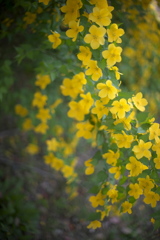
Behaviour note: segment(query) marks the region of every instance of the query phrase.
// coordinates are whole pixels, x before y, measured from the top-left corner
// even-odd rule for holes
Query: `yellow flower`
[[[92,138],[92,132],[91,132],[93,128],[93,125],[89,123],[91,122],[87,121],[85,122],[78,123],[77,122],[76,127],[78,130],[76,134],[76,136],[80,138],[81,137],[85,138],[86,139]]]
[[[104,34],[105,36],[106,30],[104,27],[98,27],[94,25],[92,25],[89,30],[90,34],[86,34],[86,37],[85,35],[84,40],[85,42],[90,44],[92,49],[96,49],[99,48],[100,45],[104,45],[105,41]]]
[[[78,94],[82,92],[82,87],[78,85],[77,84],[77,80],[74,79],[64,78],[63,83],[64,84],[60,86],[61,91],[64,96],[69,96],[74,99],[78,96]]]
[[[95,208],[100,205],[101,206],[102,206],[106,203],[105,202],[104,200],[106,196],[101,194],[101,192],[99,192],[96,196],[92,196],[89,198],[89,202],[90,201],[93,208]]]
[[[126,112],[130,111],[131,107],[127,102],[126,99],[123,98],[118,101],[115,101],[111,104],[114,106],[110,108],[110,112],[113,114],[117,114],[117,115],[120,119],[125,117]]]
[[[67,5],[65,5],[60,8],[63,13],[65,13],[64,19],[64,23],[67,24],[71,21],[74,20],[76,20],[79,16],[79,10],[82,6],[82,4],[81,0],[68,0],[66,4]]]
[[[15,110],[16,114],[22,117],[24,117],[28,114],[28,110],[26,108],[19,104],[18,104],[15,106]]]
[[[141,111],[145,111],[145,107],[148,103],[146,99],[144,98],[142,98],[142,93],[140,92],[135,95],[137,96],[132,97],[132,100],[137,109]]]
[[[123,123],[124,127],[126,130],[130,130],[131,128],[131,122],[134,118],[135,112],[134,111],[132,112],[131,113],[127,118],[125,117],[126,118],[116,119],[116,121],[114,121],[114,125],[116,125],[120,123]]]
[[[93,10],[93,12],[89,14],[89,19],[94,22],[100,26],[108,26],[110,24],[112,16],[111,11],[110,13],[109,9],[105,8],[106,9],[100,9],[96,7],[94,7]]]
[[[152,146],[153,151],[156,151],[157,155],[160,155],[160,142],[157,143],[153,145],[153,148]]]
[[[138,160],[139,159],[143,157],[145,157],[149,159],[151,158],[151,151],[150,153],[149,148],[151,148],[152,144],[151,142],[146,142],[146,143],[142,140],[140,138],[138,145],[134,146],[132,150],[133,150],[134,153]]]
[[[160,140],[159,138],[160,134],[160,127],[159,129],[160,124],[158,123],[153,123],[151,127],[149,129],[149,140],[153,140],[153,138],[156,142],[157,144]]]
[[[52,45],[53,49],[57,48],[61,43],[62,42],[60,38],[60,34],[56,32],[52,32],[52,34],[48,36],[48,40],[52,43],[54,44]]]
[[[88,228],[97,229],[95,228],[100,228],[102,225],[100,221],[96,220],[95,220],[91,222],[90,223],[87,227]]]
[[[53,161],[50,163],[51,167],[55,169],[57,171],[59,171],[63,168],[64,164],[63,160],[60,159],[56,157],[54,157]]]
[[[120,79],[120,75],[122,75],[122,73],[118,72],[118,67],[114,66],[109,69],[115,71],[115,76],[118,81]]]
[[[108,6],[108,4],[106,0],[91,0],[89,1],[91,5],[92,4],[93,4],[100,9],[102,9],[106,8],[106,12],[107,11],[109,10],[110,12],[115,8],[111,6]]]
[[[34,95],[34,99],[32,101],[32,106],[34,107],[43,108],[45,105],[48,98],[46,95],[41,94],[41,92],[36,92]]]
[[[138,176],[141,172],[142,173],[143,170],[148,169],[148,167],[140,162],[141,161],[136,161],[138,160],[134,157],[132,155],[129,159],[130,163],[126,164],[126,169],[129,170],[130,170],[129,178],[130,177]]]
[[[53,154],[54,153],[49,153],[49,154],[44,156],[45,163],[47,164],[51,164],[53,161],[55,157]]]
[[[92,113],[97,115],[98,119],[101,119],[104,115],[108,115],[108,111],[109,112],[107,108],[105,107],[103,102],[101,100],[97,100],[95,103],[95,107],[94,108],[93,107],[91,111]]]
[[[139,184],[139,185],[141,188],[142,190],[143,188],[144,193],[145,193],[149,192],[153,187],[154,189],[154,185],[153,181],[149,176],[148,174],[146,177],[147,178],[138,178]]]
[[[69,104],[70,109],[67,114],[69,117],[74,118],[79,121],[83,121],[84,120],[85,110],[83,103],[80,101],[79,102],[71,101]]]
[[[155,223],[155,219],[153,218],[151,218],[150,221],[151,222],[154,224]]]
[[[64,177],[67,178],[73,176],[74,172],[74,171],[73,167],[68,165],[64,165],[62,169],[61,170],[63,174]]]
[[[86,93],[88,94],[80,94],[80,95],[83,99],[81,101],[82,104],[84,105],[85,113],[88,114],[90,109],[94,102],[94,101],[92,97],[90,92]]]
[[[128,193],[129,195],[135,197],[133,198],[138,199],[140,196],[141,194],[142,196],[143,192],[140,186],[138,186],[140,185],[136,183],[134,184],[130,183],[132,184],[129,184],[130,191],[129,189]]]
[[[97,81],[101,76],[102,78],[103,73],[102,75],[102,70],[98,67],[97,63],[98,62],[94,60],[90,60],[87,65],[88,68],[85,73],[87,74],[85,75],[91,75],[92,80]]]
[[[124,30],[120,28],[121,29],[118,29],[118,25],[116,24],[111,24],[110,28],[108,29],[107,30],[108,38],[108,42],[115,42],[120,43],[122,42],[120,38],[124,33]]]
[[[108,49],[109,50],[104,50],[102,53],[103,58],[106,59],[107,59],[107,64],[109,67],[113,66],[116,62],[120,62],[121,60],[121,55],[120,57],[122,50],[122,48],[121,47],[117,47],[112,43],[113,44],[109,44]]]
[[[41,123],[34,128],[34,131],[37,133],[45,134],[48,128],[49,128],[47,124],[45,123],[47,122],[43,122]]]
[[[109,150],[108,153],[103,154],[103,158],[106,159],[106,162],[111,165],[114,166],[116,166],[117,162],[118,158],[119,160],[120,154],[118,151],[116,153],[111,150]]]
[[[119,148],[124,148],[122,147],[126,148],[130,148],[133,141],[134,141],[134,137],[132,135],[128,135],[123,131],[122,133],[124,134],[114,134],[113,137],[116,143]]]
[[[86,175],[90,175],[93,174],[95,169],[91,162],[92,162],[92,159],[88,159],[90,160],[85,161],[85,163],[84,163],[87,168],[86,167],[85,173]]]
[[[78,33],[83,31],[84,29],[84,27],[83,26],[79,26],[79,20],[78,22],[74,21],[70,21],[69,23],[69,27],[70,29],[66,31],[66,35],[71,38],[72,38],[72,41],[76,41],[78,34]]]
[[[26,12],[25,14],[25,18],[24,16],[23,21],[27,22],[25,23],[27,24],[31,24],[35,21],[36,17],[36,14],[30,12]]]
[[[51,119],[51,116],[49,112],[49,109],[40,108],[38,114],[37,113],[36,118],[40,119],[42,122],[45,122],[49,119]]]
[[[158,156],[158,157],[153,159],[154,163],[155,163],[155,167],[156,169],[160,169],[160,156]]]
[[[52,140],[46,140],[47,148],[48,151],[56,151],[59,145],[59,144],[55,138],[50,139]]]
[[[157,203],[158,200],[159,202],[160,198],[159,194],[156,193],[152,191],[148,191],[150,192],[145,193],[145,198],[142,200],[147,204],[151,204],[152,207],[156,207]]]
[[[26,118],[28,119],[24,119],[26,120],[24,121],[22,126],[23,128],[23,130],[27,131],[33,128],[32,120],[30,118]]]
[[[38,153],[39,151],[39,147],[35,144],[29,144],[26,148],[26,150],[29,154],[34,155]]]
[[[81,87],[87,83],[87,81],[85,77],[85,74],[82,72],[79,73],[73,76],[73,80],[75,81],[77,88],[81,89]]]
[[[51,1],[49,0],[38,0],[40,4],[41,2],[45,5],[49,5],[47,4]]]
[[[118,190],[115,189],[115,187],[112,189],[108,190],[107,195],[107,197],[108,195],[111,200],[112,204],[115,202],[119,201],[118,200],[117,197],[118,199]]]
[[[109,167],[109,172],[113,174],[115,173],[114,177],[117,181],[120,177],[121,173],[121,167],[119,166],[115,166],[110,168]]]
[[[35,83],[35,85],[40,87],[41,89],[45,89],[47,85],[51,82],[49,75],[39,75],[39,73],[36,77],[37,79]]]
[[[112,84],[111,80],[107,80],[105,84],[103,83],[98,83],[97,85],[97,89],[101,89],[100,90],[98,94],[101,98],[109,97],[107,98],[111,99],[114,99],[116,96],[118,92],[118,89],[112,85]]]
[[[78,59],[81,60],[84,65],[87,65],[90,60],[92,56],[92,52],[91,52],[89,47],[81,46],[79,47],[80,53],[77,54]]]
[[[130,215],[132,212],[131,207],[132,209],[132,204],[127,201],[123,202],[125,203],[122,203],[121,207],[122,205],[122,213],[124,213],[128,212]]]

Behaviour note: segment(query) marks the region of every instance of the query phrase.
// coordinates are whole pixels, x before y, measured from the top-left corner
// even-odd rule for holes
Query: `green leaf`
[[[141,123],[145,122],[148,117],[148,113],[146,112],[140,112],[142,113],[138,113],[136,117],[137,117],[137,120]]]
[[[97,176],[97,180],[98,182],[102,182],[106,181],[108,177],[106,172],[102,170],[103,171],[98,172]]]
[[[134,93],[133,91],[126,92],[122,91],[123,92],[119,92],[118,96],[121,96],[119,97],[127,99],[131,98]]]
[[[99,131],[97,135],[97,145],[100,146],[102,145],[105,139],[104,140],[104,135],[102,131]]]
[[[88,219],[89,221],[100,220],[101,216],[101,213],[99,212],[93,212],[95,213],[90,213]]]
[[[130,203],[134,204],[136,201],[137,200],[133,197],[129,197],[129,199],[128,199]]]

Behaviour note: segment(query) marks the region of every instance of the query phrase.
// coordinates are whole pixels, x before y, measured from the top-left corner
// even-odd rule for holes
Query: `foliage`
[[[105,218],[111,215],[120,216],[126,213],[131,214],[139,198],[142,198],[143,202],[154,208],[158,205],[160,198],[160,184],[159,180],[160,158],[159,146],[160,142],[160,130],[159,125],[148,111],[148,102],[139,88],[137,92],[133,92],[133,83],[139,84],[139,76],[130,74],[131,78],[128,92],[128,83],[124,86],[120,79],[123,73],[125,77],[136,68],[139,73],[143,72],[148,82],[151,76],[148,72],[148,65],[151,69],[150,61],[158,63],[159,57],[157,50],[159,44],[157,37],[159,33],[157,19],[149,12],[150,1],[141,4],[130,1],[116,1],[114,7],[109,5],[106,0],[96,1],[66,0],[68,1],[41,1],[33,3],[29,1],[22,1],[15,4],[15,13],[8,12],[9,18],[4,18],[2,22],[2,40],[6,40],[7,46],[14,46],[14,61],[9,61],[5,59],[5,51],[2,54],[2,60],[6,60],[2,66],[2,73],[6,81],[2,82],[2,89],[0,94],[2,101],[6,100],[9,104],[5,110],[10,107],[13,111],[14,100],[5,93],[15,84],[20,92],[13,93],[13,98],[17,103],[14,107],[15,113],[21,117],[20,121],[23,131],[27,133],[29,144],[27,144],[25,150],[28,154],[35,155],[40,152],[43,154],[45,163],[49,165],[55,170],[60,172],[66,180],[68,187],[68,194],[73,198],[78,195],[77,186],[79,179],[76,169],[79,163],[76,154],[80,147],[80,138],[89,143],[96,150],[95,154],[84,162],[86,175],[94,176],[94,195],[89,196],[89,201],[96,212],[91,216],[88,228],[100,228]],[[141,21],[138,29],[144,28],[148,34],[149,29],[146,24],[150,21],[154,21],[155,23],[151,38],[146,43],[151,42],[150,48],[144,49],[139,42],[141,36],[139,30],[132,31],[137,23],[137,15]],[[122,51],[124,47],[124,56],[131,58],[131,66],[128,66],[128,61],[126,57],[122,62]],[[159,228],[160,220],[155,217],[155,228]],[[16,82],[14,74],[22,78],[22,83]],[[137,41],[140,46],[138,54],[134,51]],[[122,42],[124,33],[122,22],[127,35]],[[16,31],[12,35],[10,27],[15,27]],[[146,90],[151,86],[145,82]],[[158,72],[156,72],[155,82],[157,82]],[[14,16],[18,11],[22,14]],[[134,21],[130,27],[130,19]],[[154,37],[155,42],[150,40]],[[120,11],[116,10],[121,6]],[[146,76],[143,70],[147,71]],[[141,54],[145,58],[140,58]],[[143,93],[147,95],[147,90]]]

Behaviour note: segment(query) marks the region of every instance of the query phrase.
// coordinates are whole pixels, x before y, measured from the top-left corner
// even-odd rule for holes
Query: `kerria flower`
[[[105,41],[104,35],[106,34],[106,29],[103,27],[98,27],[94,25],[92,25],[89,29],[90,34],[86,34],[86,37],[85,35],[84,40],[85,42],[90,44],[92,49],[96,49],[99,48],[100,45],[104,45]]]

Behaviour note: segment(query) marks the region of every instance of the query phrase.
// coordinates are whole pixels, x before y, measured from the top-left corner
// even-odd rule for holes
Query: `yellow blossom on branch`
[[[29,154],[34,155],[38,153],[39,151],[39,147],[35,144],[29,144],[26,148],[26,150]]]
[[[123,41],[119,38],[124,34],[124,30],[120,28],[121,29],[118,29],[118,25],[116,24],[111,24],[110,28],[108,29],[107,30],[108,38],[108,42],[115,42],[120,43]]]
[[[133,141],[134,141],[134,137],[131,135],[126,134],[123,130],[122,134],[113,134],[113,138],[115,141],[115,142],[119,148],[130,148]]]
[[[98,27],[94,25],[93,25],[89,28],[89,32],[91,33],[85,35],[84,40],[85,42],[90,44],[92,49],[96,49],[99,48],[100,45],[104,45],[105,41],[104,35],[106,34],[106,29],[103,27]]]
[[[81,102],[84,106],[84,109],[86,110],[84,110],[86,114],[88,114],[90,110],[90,109],[92,106],[94,102],[94,101],[92,97],[90,92],[89,92],[85,94],[80,94],[80,95],[83,99],[82,98]]]
[[[126,201],[124,202],[123,202],[121,206],[122,208],[122,213],[124,213],[128,212],[130,215],[132,212],[131,207],[132,209],[132,204],[130,202]]]
[[[160,141],[159,136],[160,138],[160,124],[158,123],[153,123],[151,127],[149,129],[149,140],[155,140],[156,144],[157,143]]]
[[[47,123],[46,122],[42,122],[34,128],[34,131],[37,133],[45,134],[47,130],[49,127]]]
[[[83,138],[88,139],[92,138],[92,132],[91,132],[93,128],[93,125],[89,123],[91,122],[87,121],[85,122],[81,122],[76,124],[76,127],[78,130],[76,134],[77,137],[85,137]]]
[[[64,96],[69,96],[74,99],[78,96],[78,94],[82,92],[82,85],[78,84],[77,85],[77,80],[74,79],[64,78],[63,83],[60,87],[60,89],[61,91]]]
[[[47,148],[48,151],[56,151],[59,146],[59,144],[55,138],[50,139],[52,140],[46,140]]]
[[[103,225],[102,224],[100,221],[96,220],[95,220],[91,222],[90,223],[90,224],[86,227],[90,229],[90,228],[94,229],[99,228]]]
[[[87,65],[90,60],[92,56],[92,52],[91,52],[89,47],[81,46],[79,48],[80,52],[77,54],[78,59],[81,60],[84,65]]]
[[[88,159],[90,160],[85,161],[85,163],[84,163],[86,167],[85,172],[86,175],[90,175],[93,174],[95,169],[91,162],[92,162],[92,159]]]
[[[151,204],[152,207],[156,207],[157,203],[160,199],[160,195],[152,191],[148,191],[150,192],[144,193],[145,197],[143,200],[146,204]]]
[[[97,115],[98,119],[101,119],[104,115],[108,115],[109,110],[108,109],[108,108],[104,106],[104,104],[101,100],[97,100],[95,103],[95,107],[93,107],[91,111],[92,113]]]
[[[40,87],[41,89],[45,89],[47,85],[51,83],[51,80],[49,75],[42,75],[38,74],[36,77],[37,79],[35,83],[35,85]]]
[[[41,92],[36,92],[34,95],[34,97],[32,101],[32,106],[34,107],[43,108],[45,105],[48,98],[45,94],[44,96]]]
[[[112,84],[111,80],[107,80],[105,84],[103,83],[98,83],[97,85],[97,89],[101,89],[100,90],[98,94],[101,98],[109,97],[107,98],[111,99],[114,99],[116,96],[118,92],[118,89],[112,85]]]
[[[28,110],[20,104],[17,104],[15,107],[15,113],[20,116],[23,117],[24,117],[28,114]]]
[[[85,110],[83,103],[80,101],[79,102],[71,101],[69,104],[70,109],[67,114],[68,114],[69,117],[74,118],[79,121],[83,121],[84,120]]]
[[[100,205],[101,206],[103,206],[105,203],[104,199],[107,197],[100,192],[95,196],[91,196],[89,199],[90,203],[91,201],[92,207],[94,207],[95,208]]]
[[[110,112],[113,114],[116,114],[120,119],[125,117],[126,112],[129,112],[131,108],[131,106],[127,103],[126,99],[123,98],[118,101],[114,101],[112,104],[113,107],[110,108]]]
[[[89,19],[93,22],[94,22],[100,26],[108,26],[111,22],[112,15],[110,11],[109,12],[109,8],[99,9],[98,7],[94,7],[93,10],[93,12],[89,14]]]
[[[151,142],[147,142],[145,143],[141,138],[138,143],[138,145],[135,145],[132,150],[133,150],[134,154],[135,154],[136,158],[141,159],[139,158],[145,157],[149,159],[150,161],[151,156],[151,152],[148,150],[151,148],[152,144]]]
[[[160,169],[160,156],[158,156],[158,157],[153,159],[154,163],[155,163],[155,167],[156,169]]]
[[[27,131],[31,129],[33,129],[33,127],[32,120],[30,118],[26,118],[24,122],[23,123],[22,128],[23,126],[23,130]]]
[[[62,40],[60,38],[60,34],[56,32],[52,32],[52,34],[48,36],[48,39],[52,44],[53,42],[52,46],[54,50],[56,48],[61,44]]]
[[[67,24],[69,24],[69,22],[75,20],[80,16],[79,11],[79,10],[82,6],[83,5],[81,0],[69,0],[65,3],[67,4],[63,6],[59,9],[64,13],[65,13],[64,19],[64,23]]]
[[[103,158],[106,159],[106,162],[111,165],[114,166],[116,166],[117,162],[118,158],[119,160],[120,154],[118,150],[116,153],[111,150],[110,149],[107,153],[103,154]]]
[[[28,24],[32,24],[34,21],[35,23],[36,15],[35,13],[27,12],[25,14],[25,18],[24,16],[23,21],[27,22],[25,23]]]
[[[146,177],[147,178],[138,178],[139,184],[139,185],[141,188],[142,190],[143,188],[144,193],[145,193],[149,192],[153,187],[154,189],[155,184],[154,186],[154,182],[149,176],[148,174]]]
[[[133,198],[138,199],[140,196],[141,195],[143,194],[143,191],[139,185],[140,184],[135,183],[135,184],[130,183],[132,184],[129,184],[130,191],[129,189],[128,193],[129,195],[135,197]]]
[[[78,33],[83,31],[84,29],[84,27],[83,26],[79,26],[79,20],[78,22],[74,21],[70,21],[69,23],[69,27],[70,29],[66,31],[66,35],[70,38],[72,38],[72,41],[76,41],[78,34]]]
[[[111,200],[111,202],[112,204],[118,201],[117,197],[118,199],[118,190],[114,189],[117,187],[115,185],[112,189],[108,190],[107,195]]]
[[[121,173],[121,166],[115,166],[110,168],[109,167],[109,172],[113,174],[115,174],[114,177],[117,181],[120,177]]]
[[[121,47],[117,47],[112,43],[113,44],[109,44],[108,49],[109,50],[104,50],[102,53],[103,58],[107,60],[107,65],[108,67],[112,67],[116,62],[120,62],[121,60],[121,55],[122,49]]]
[[[38,114],[37,113],[36,118],[40,119],[42,122],[47,122],[48,119],[51,119],[51,116],[49,112],[50,110],[49,109],[41,108],[40,107]]]
[[[131,163],[126,164],[126,169],[129,170],[130,170],[129,178],[130,177],[138,176],[140,173],[144,172],[142,171],[148,169],[148,167],[140,162],[141,161],[136,161],[138,160],[134,157],[132,155],[129,159],[129,162]]]
[[[132,100],[137,109],[143,112],[144,110],[145,112],[145,107],[148,103],[146,99],[144,98],[143,97],[142,93],[140,92],[135,95],[137,96],[132,97]]]
[[[98,67],[97,63],[98,62],[94,60],[90,60],[87,65],[87,69],[88,68],[85,73],[87,74],[85,75],[91,75],[92,80],[97,81],[101,76],[102,78],[103,73],[102,75],[102,70]]]

